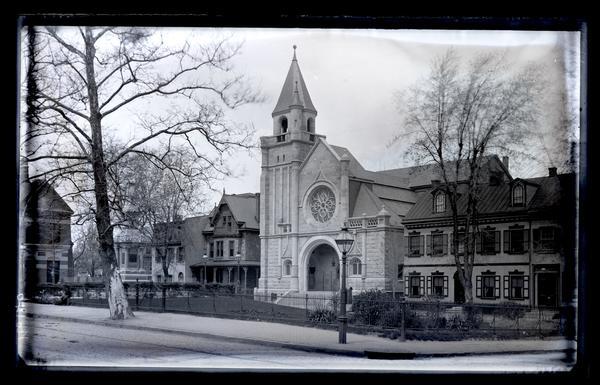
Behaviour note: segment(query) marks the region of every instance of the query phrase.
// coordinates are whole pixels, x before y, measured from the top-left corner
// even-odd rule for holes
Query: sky
[[[318,113],[316,120],[316,133],[326,136],[328,143],[348,148],[365,168],[373,171],[414,165],[404,157],[408,143],[398,142],[391,144],[393,138],[403,127],[396,95],[414,85],[427,74],[432,59],[452,47],[459,56],[466,60],[481,52],[503,51],[514,68],[529,62],[545,65],[545,73],[551,81],[547,90],[541,127],[551,127],[557,120],[556,96],[566,89],[569,103],[578,111],[579,95],[579,32],[523,31],[426,30],[320,29],[221,29],[159,28],[158,32],[167,43],[179,46],[186,39],[190,44],[199,46],[223,37],[243,43],[241,51],[232,60],[234,70],[244,75],[266,100],[262,103],[246,105],[227,111],[226,119],[253,128],[254,142],[258,144],[260,136],[272,135],[272,113],[292,60],[293,45],[297,45],[296,56],[313,103]],[[240,150],[227,159],[235,175],[214,183],[205,209],[209,209],[219,200],[223,187],[227,193],[259,192],[260,164],[260,150],[255,148],[249,151]],[[102,123],[113,130],[122,140],[129,140],[133,137],[131,111],[125,110]],[[512,176],[527,177],[545,175],[547,171],[544,165],[524,165],[511,162]],[[139,113],[151,113],[155,106],[141,103]]]
[[[271,116],[292,59],[293,45],[297,45],[297,58],[311,97],[317,111],[316,132],[325,135],[330,144],[347,147],[366,169],[374,171],[413,165],[403,156],[406,143],[389,144],[402,125],[402,117],[399,113],[395,95],[413,85],[427,74],[431,60],[452,46],[461,57],[468,58],[480,52],[502,50],[506,52],[510,62],[516,65],[532,62],[545,64],[547,74],[554,80],[548,92],[549,100],[543,118],[542,126],[550,126],[553,122],[552,111],[556,110],[552,96],[564,87],[570,91],[569,100],[578,104],[578,71],[571,80],[566,79],[560,65],[561,59],[574,69],[578,68],[579,33],[534,31],[466,31],[414,30],[278,30],[241,29],[226,31],[244,42],[241,54],[233,60],[237,68],[243,68],[244,73],[259,88],[267,100],[261,104],[244,106],[230,115],[234,120],[255,126],[257,137],[272,134],[272,120]],[[260,153],[257,149],[251,154],[239,153],[230,161],[238,177],[225,179],[222,184],[227,193],[259,192]],[[547,171],[543,166],[511,165],[511,171],[521,177],[543,176]]]

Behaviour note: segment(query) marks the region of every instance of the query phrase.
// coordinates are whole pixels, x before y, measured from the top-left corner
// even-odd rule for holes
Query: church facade
[[[415,202],[413,192],[398,179],[386,178],[385,174],[365,170],[348,149],[327,143],[325,136],[318,133],[317,111],[311,99],[294,53],[293,59],[276,106],[272,114],[273,122],[272,136],[261,137],[262,164],[260,187],[260,200],[261,276],[255,293],[260,295],[283,296],[311,292],[332,292],[340,289],[340,254],[334,241],[345,222],[354,236],[355,243],[348,255],[347,286],[359,291],[375,288],[387,290],[402,289],[402,283],[398,281],[403,249],[403,231],[401,219]]]

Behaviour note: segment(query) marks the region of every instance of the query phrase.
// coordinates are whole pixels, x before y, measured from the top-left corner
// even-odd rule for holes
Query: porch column
[[[247,267],[243,267],[244,277],[244,281],[243,288],[246,289],[247,287],[247,272],[248,268]]]
[[[213,267],[213,281],[211,282],[216,283],[216,278],[218,269],[216,268],[218,267]]]
[[[231,283],[231,275],[232,267],[229,267],[227,268],[228,272],[228,278],[227,283]]]

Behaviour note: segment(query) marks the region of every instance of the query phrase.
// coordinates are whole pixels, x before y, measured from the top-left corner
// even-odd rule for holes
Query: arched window
[[[356,258],[351,261],[351,275],[361,275],[362,273],[362,264],[360,260],[361,259]]]
[[[178,282],[180,282],[180,283],[184,281],[184,275],[181,271],[178,275]]]
[[[310,132],[314,132],[314,122],[313,118],[309,118],[307,121],[307,131]]]
[[[524,203],[524,192],[523,185],[519,183],[514,186],[512,192],[512,202],[513,206],[522,206]]]
[[[445,212],[445,194],[442,192],[437,192],[435,196],[434,209],[435,213],[440,213]]]
[[[282,117],[280,122],[281,128],[281,132],[282,134],[287,133],[288,125],[288,121],[286,117]]]
[[[284,263],[284,275],[289,276],[291,275],[291,271],[292,263],[290,260],[286,260]]]

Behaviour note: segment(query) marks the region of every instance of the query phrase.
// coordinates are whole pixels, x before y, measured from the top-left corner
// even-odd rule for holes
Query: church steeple
[[[300,105],[304,110],[312,112],[316,114],[317,112],[313,104],[301,72],[296,55],[296,46],[294,45],[294,52],[291,64],[283,86],[277,103],[272,115],[273,116],[289,111],[291,106]],[[298,99],[296,100],[296,95]]]
[[[281,135],[290,133],[289,139],[282,137],[281,140],[289,140],[295,138],[301,138],[304,136],[301,132],[315,134],[315,120],[317,112],[313,104],[298,64],[296,53],[296,45],[293,45],[294,51],[292,61],[285,80],[276,106],[272,114],[274,126],[273,127],[273,135]]]

